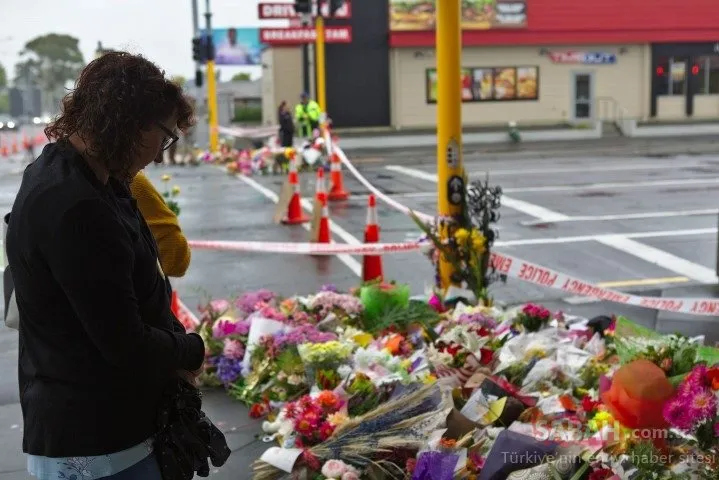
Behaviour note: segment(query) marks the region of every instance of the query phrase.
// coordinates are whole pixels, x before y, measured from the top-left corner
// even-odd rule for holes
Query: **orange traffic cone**
[[[38,134],[35,140],[35,145],[38,146],[39,146],[45,143],[46,137],[42,134]]]
[[[379,243],[379,229],[378,218],[376,208],[376,200],[374,195],[369,195],[368,208],[364,240],[365,243]],[[382,258],[377,255],[365,255],[363,258],[363,281],[366,282],[377,280],[382,281],[383,277]]]
[[[18,154],[19,152],[17,140],[17,137],[15,137],[12,144],[12,154]]]
[[[316,197],[317,201],[324,205],[327,200],[327,195],[324,175],[324,171],[321,167],[317,172],[316,189]]]
[[[338,154],[333,151],[331,159],[331,178],[330,178],[332,186],[328,197],[330,201],[346,200],[349,196],[349,193],[344,190],[343,180],[343,176],[341,168],[341,163]]]
[[[331,243],[330,231],[329,218],[329,211],[326,196],[322,201],[322,214],[319,225],[318,232],[317,243],[323,243],[327,244]]]
[[[3,144],[1,148],[0,146],[0,155],[5,158],[7,158],[9,155],[8,148],[6,144]]]
[[[296,161],[292,160],[290,162],[289,183],[294,190],[288,206],[288,210],[287,217],[281,221],[282,223],[291,225],[305,223],[311,220],[305,215],[301,205],[301,196],[299,180],[299,176],[297,172]]]

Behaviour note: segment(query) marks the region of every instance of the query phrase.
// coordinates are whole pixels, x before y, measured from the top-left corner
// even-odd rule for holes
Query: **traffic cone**
[[[331,176],[330,180],[332,185],[328,197],[330,201],[334,201],[345,200],[349,197],[349,193],[344,190],[343,180],[343,176],[341,168],[341,163],[338,154],[333,151],[331,159],[331,167],[330,165]]]
[[[379,227],[376,206],[376,200],[374,195],[370,195],[368,201],[368,209],[364,240],[365,243],[379,243]],[[365,255],[363,258],[363,281],[368,282],[377,280],[382,281],[383,277],[382,258],[377,255]]]
[[[39,146],[45,143],[45,139],[46,137],[42,134],[38,134],[35,140],[35,145],[38,146]]]
[[[319,225],[318,232],[317,243],[323,243],[327,244],[331,243],[330,231],[329,218],[329,212],[327,198],[325,197],[322,201],[322,214]]]
[[[316,189],[316,200],[322,204],[326,203],[328,199],[326,190],[324,174],[324,170],[320,168],[317,172]]]
[[[0,156],[6,158],[10,155],[9,154],[8,148],[6,144],[3,144],[0,148]]]
[[[288,179],[290,185],[294,190],[288,206],[287,217],[281,221],[282,223],[291,225],[305,223],[310,221],[309,217],[305,216],[304,212],[301,205],[301,195],[299,179],[296,166],[296,161],[290,161],[290,170]]]
[[[17,136],[15,136],[12,145],[12,154],[17,154],[19,153]]]

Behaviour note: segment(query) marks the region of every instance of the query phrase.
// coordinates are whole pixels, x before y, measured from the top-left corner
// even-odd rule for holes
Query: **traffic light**
[[[337,11],[344,6],[345,2],[345,0],[329,0],[330,7],[329,12],[329,16],[334,16]]]
[[[298,14],[312,14],[312,0],[295,0],[295,12]]]
[[[202,41],[201,38],[192,38],[193,54],[193,60],[197,62],[203,62],[204,60]]]
[[[203,83],[203,75],[202,71],[198,69],[195,74],[195,84],[197,88],[202,87]]]

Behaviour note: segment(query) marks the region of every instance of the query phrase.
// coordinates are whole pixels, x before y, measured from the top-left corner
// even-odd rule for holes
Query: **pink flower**
[[[681,430],[687,431],[691,429],[692,423],[687,411],[686,405],[681,398],[673,398],[664,405],[663,411],[663,415],[666,421],[672,426]]]
[[[244,320],[242,321],[236,322],[235,326],[235,330],[234,333],[240,335],[248,335],[250,329],[251,323],[248,321]]]
[[[212,334],[214,338],[220,339],[232,334],[236,332],[236,327],[235,323],[226,319],[217,321],[212,328]]]
[[[715,437],[719,437],[719,423],[715,423],[714,426],[714,433]]]
[[[342,475],[341,480],[359,480],[360,478],[358,474],[352,471],[347,471],[349,472],[346,472]]]
[[[236,340],[229,339],[225,339],[224,343],[223,354],[226,357],[233,359],[243,359],[245,352],[245,346],[240,341]]]
[[[230,308],[230,304],[227,300],[221,299],[217,299],[210,302],[210,307],[212,311],[218,314],[222,314],[226,312]]]
[[[712,391],[707,389],[698,393],[691,399],[689,407],[689,414],[692,421],[698,423],[715,417],[717,413],[717,401],[716,397]]]
[[[343,461],[339,460],[328,460],[322,467],[321,472],[326,478],[331,479],[341,479],[344,474],[348,472],[348,467]]]

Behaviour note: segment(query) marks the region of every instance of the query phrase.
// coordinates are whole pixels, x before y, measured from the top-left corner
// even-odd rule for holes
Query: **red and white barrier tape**
[[[189,245],[195,249],[269,253],[331,256],[343,254],[360,255],[378,255],[416,251],[421,249],[422,245],[418,243],[374,243],[357,245],[339,244],[263,242],[241,241],[188,241]]]

